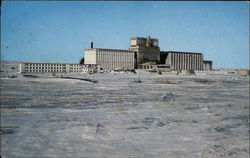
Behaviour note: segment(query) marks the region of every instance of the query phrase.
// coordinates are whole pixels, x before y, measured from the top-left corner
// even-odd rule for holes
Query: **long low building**
[[[149,37],[145,38],[139,37],[132,37],[129,50],[105,49],[93,48],[93,42],[91,42],[91,48],[87,48],[84,53],[85,57],[85,64],[96,64],[100,65],[104,69],[109,70],[113,70],[117,68],[124,68],[141,69],[148,68],[152,67],[153,63],[156,65],[160,64],[162,66],[164,65],[168,67],[168,69],[175,70],[212,70],[212,62],[204,61],[202,53],[190,52],[166,51],[160,51],[159,43],[158,39],[153,38]],[[150,63],[151,66],[147,65]]]
[[[172,70],[203,70],[203,54],[201,53],[186,52],[168,51],[161,51],[160,54],[160,63],[162,64],[166,64],[170,65]]]
[[[76,73],[83,72],[98,71],[98,65],[94,64],[82,65],[83,64],[73,63],[55,63],[37,62],[21,62],[19,68],[20,69],[20,73],[71,73],[78,72]]]
[[[100,65],[101,68],[108,70],[113,70],[117,68],[124,68],[133,69],[134,67],[134,52],[128,50],[110,49],[92,48],[88,48],[86,49],[85,50],[85,59],[84,64],[93,64]]]

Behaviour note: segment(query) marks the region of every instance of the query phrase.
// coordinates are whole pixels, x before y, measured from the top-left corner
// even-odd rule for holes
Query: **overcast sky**
[[[76,1],[72,2],[66,1],[35,1],[31,2],[25,1],[20,2],[16,1],[3,1],[1,11],[2,20],[1,41],[1,60],[61,62],[78,62],[83,57],[84,49],[90,47],[90,42],[94,41],[94,47],[101,48],[128,49],[130,45],[130,38],[135,36],[142,37],[150,36],[159,39],[159,45],[161,50],[166,51],[184,51],[199,52],[203,53],[205,59],[214,61],[214,67],[241,68],[249,68],[249,3],[244,1],[238,2],[217,2],[213,1],[203,2],[199,1],[187,2],[162,1],[154,2],[133,1],[87,2]]]

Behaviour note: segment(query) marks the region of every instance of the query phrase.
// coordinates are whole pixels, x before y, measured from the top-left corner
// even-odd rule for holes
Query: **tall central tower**
[[[160,59],[160,49],[158,45],[158,39],[148,37],[146,38],[136,37],[132,37],[131,40],[131,45],[129,49],[129,50],[134,52],[135,58],[135,68],[139,68],[141,64],[149,62],[152,62],[159,63]]]

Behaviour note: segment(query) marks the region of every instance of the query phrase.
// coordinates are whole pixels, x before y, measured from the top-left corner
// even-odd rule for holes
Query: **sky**
[[[101,1],[40,1],[3,1],[1,8],[1,60],[14,61],[55,62],[72,62],[77,63],[84,55],[84,49],[89,47],[92,40],[95,48],[126,49],[130,48],[130,37],[145,37],[150,36],[159,40],[159,46],[161,51],[177,51],[198,52],[203,53],[205,60],[213,60],[213,67],[236,68],[249,68],[249,3],[243,1],[239,2],[235,1],[193,1],[189,2],[185,1],[180,2],[170,1],[111,1],[107,2]]]

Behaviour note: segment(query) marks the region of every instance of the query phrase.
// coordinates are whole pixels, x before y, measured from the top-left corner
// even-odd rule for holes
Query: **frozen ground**
[[[158,75],[141,72],[138,74],[110,74],[72,75],[98,80],[98,83],[91,83],[83,81],[64,79],[42,78],[25,78],[1,79],[1,155],[5,157],[118,157],[124,158],[131,157],[155,157],[178,158],[211,158],[224,157],[249,158],[249,78],[223,72],[200,73],[194,76],[169,74]]]

